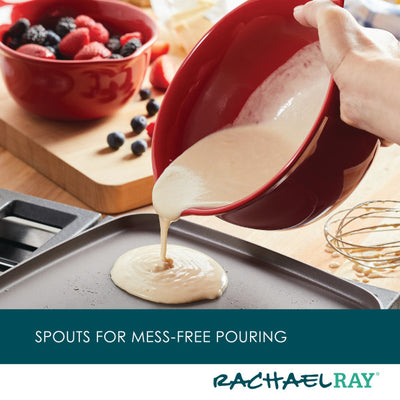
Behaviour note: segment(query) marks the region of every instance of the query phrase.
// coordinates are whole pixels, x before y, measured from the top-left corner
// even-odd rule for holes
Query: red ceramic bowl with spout
[[[128,102],[141,87],[150,60],[151,46],[157,38],[157,28],[154,20],[138,8],[123,2],[108,0],[35,0],[12,4],[0,0],[0,65],[8,91],[17,103],[29,112],[51,119],[66,120],[87,120],[111,115]],[[124,59],[75,61],[71,60],[50,60],[37,58],[14,51],[2,43],[2,38],[6,30],[20,18],[29,18],[31,25],[40,23],[50,27],[62,16],[74,17],[80,14],[85,14],[102,23],[115,35],[135,31],[141,31],[144,38],[142,47]]]
[[[200,139],[233,122],[251,93],[275,70],[297,51],[306,45],[318,40],[317,30],[299,25],[292,16],[294,6],[304,3],[298,0],[249,0],[218,22],[190,53],[177,73],[166,94],[159,113],[153,138],[153,169],[156,180],[170,163],[185,150]],[[372,161],[378,146],[378,139],[370,134],[346,125],[339,117],[339,91],[332,80],[319,116],[310,132],[291,159],[272,180],[248,197],[224,207],[208,209],[188,209],[182,215],[217,215],[228,222],[252,228],[274,230],[301,226],[326,213],[345,199],[359,183]]]

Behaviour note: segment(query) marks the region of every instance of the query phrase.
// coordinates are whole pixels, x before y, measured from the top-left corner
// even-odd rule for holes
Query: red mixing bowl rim
[[[146,25],[151,29],[151,37],[137,50],[129,56],[118,59],[111,59],[107,58],[103,59],[75,60],[69,60],[51,59],[41,58],[18,52],[19,51],[14,50],[7,46],[0,39],[0,49],[11,56],[39,63],[50,63],[62,65],[81,65],[85,64],[123,63],[139,56],[150,47],[154,44],[158,36],[158,29],[154,20],[139,8],[130,4],[118,2],[118,6],[123,6],[121,7],[136,10],[146,22]],[[100,3],[112,3],[115,5],[116,1],[102,0],[91,0]],[[22,4],[33,1],[34,0],[29,0],[23,3],[6,4],[9,6],[17,7]],[[0,28],[4,25],[3,23]],[[1,1],[0,6],[1,8]]]
[[[287,175],[297,162],[318,132],[323,122],[323,118],[329,105],[332,101],[333,94],[336,89],[335,83],[331,77],[327,92],[319,113],[309,133],[305,138],[302,143],[292,157],[272,179],[258,189],[247,196],[239,200],[220,207],[206,208],[188,208],[182,212],[182,216],[189,215],[202,215],[202,216],[223,214],[238,208],[250,202],[271,188]],[[221,20],[212,27],[196,45],[182,63],[176,74],[177,77],[180,72],[186,68],[186,65],[191,63],[191,56],[195,53],[197,48],[204,45],[210,35],[219,27]],[[156,181],[161,174],[159,173],[154,155],[156,146],[154,140],[157,141],[157,135],[155,135],[153,140],[152,159],[153,172]],[[236,13],[240,8],[249,6],[248,5],[252,1],[248,1],[234,9],[230,14]],[[174,82],[172,81],[170,87],[167,91],[164,100],[169,97],[169,93],[172,93]],[[343,0],[334,0],[334,2],[340,6],[343,6]],[[157,120],[156,122],[155,131],[157,130]]]

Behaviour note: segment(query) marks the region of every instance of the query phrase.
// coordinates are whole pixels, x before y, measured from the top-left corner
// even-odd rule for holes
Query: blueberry
[[[149,99],[151,95],[151,90],[147,88],[144,88],[139,91],[140,98],[143,100]]]
[[[151,99],[147,102],[146,107],[146,109],[149,115],[150,116],[154,116],[159,111],[160,105],[155,99]]]
[[[119,37],[115,36],[114,36],[110,38],[106,45],[107,48],[113,53],[119,53],[121,46]]]
[[[44,44],[47,36],[47,32],[45,28],[41,25],[33,25],[23,34],[22,39],[23,43],[31,43],[35,44],[42,45]]]
[[[135,116],[131,121],[131,125],[133,133],[138,134],[142,132],[147,126],[147,120],[145,116]]]
[[[55,32],[51,30],[47,30],[46,33],[46,38],[44,44],[46,46],[50,46],[54,47],[54,46],[58,45],[61,40],[60,36]]]
[[[27,18],[22,18],[18,20],[9,28],[8,32],[10,36],[16,38],[14,37],[19,38],[27,31],[30,26],[30,22]]]
[[[124,57],[126,57],[132,54],[139,48],[143,45],[142,44],[140,40],[136,38],[133,38],[126,42],[122,48],[121,47],[120,54]]]
[[[56,33],[62,38],[72,31],[76,29],[76,24],[75,26],[74,18],[70,17],[62,17],[58,22],[55,28]]]
[[[134,155],[139,156],[140,156],[147,150],[148,146],[146,141],[142,139],[139,139],[132,143],[131,148],[132,151]]]
[[[45,47],[49,50],[55,55],[57,55],[57,51],[56,47],[51,46],[49,45],[45,45],[47,46],[43,46]]]
[[[125,141],[125,137],[123,133],[121,132],[111,132],[107,137],[107,142],[110,148],[114,149],[115,150],[119,149],[124,143]]]
[[[110,59],[121,59],[123,58],[120,54],[114,53],[112,53],[109,58]]]

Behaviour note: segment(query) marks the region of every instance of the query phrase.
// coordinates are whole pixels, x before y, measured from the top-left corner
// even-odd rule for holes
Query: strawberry
[[[138,39],[143,43],[143,37],[142,33],[137,31],[137,32],[126,33],[120,37],[120,43],[121,47],[125,45],[126,42],[133,38],[137,38]]]
[[[96,57],[107,58],[111,55],[111,51],[105,47],[102,43],[96,42],[91,42],[83,47],[75,56],[74,59],[77,60],[87,60],[92,59]]]
[[[109,33],[107,29],[105,28],[103,24],[99,23],[95,23],[94,25],[89,28],[90,37],[90,41],[93,42],[99,42],[104,44],[108,42],[109,38]]]
[[[27,44],[20,46],[17,50],[18,52],[29,55],[35,57],[47,59],[54,59],[56,58],[54,54],[50,50],[43,46],[35,44],[29,43],[31,44]]]
[[[151,57],[150,62],[152,62],[157,58],[160,56],[168,53],[170,48],[170,44],[168,42],[160,40],[158,40],[152,45],[151,52]]]
[[[175,65],[171,57],[167,55],[162,55],[155,60],[151,66],[150,75],[150,82],[154,87],[162,90],[166,90],[171,82],[176,71]]]
[[[93,26],[97,22],[90,17],[86,15],[81,14],[76,17],[74,22],[77,28],[84,27],[89,28]]]
[[[84,28],[79,28],[71,32],[64,36],[59,45],[59,50],[61,54],[68,58],[72,58],[86,45],[90,42],[89,32],[88,28],[82,27]]]

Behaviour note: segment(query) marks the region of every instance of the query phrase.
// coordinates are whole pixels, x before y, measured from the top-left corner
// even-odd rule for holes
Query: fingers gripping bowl
[[[140,89],[150,58],[151,47],[157,36],[156,22],[141,10],[126,3],[108,0],[81,1],[77,0],[36,0],[13,4],[0,0],[0,65],[6,85],[11,95],[17,103],[29,112],[48,118],[62,120],[82,120],[98,118],[112,114],[124,105]],[[3,36],[9,27],[20,18],[27,18],[33,24],[41,24],[50,26],[61,17],[68,16],[75,17],[81,14],[87,15],[106,26],[112,33],[121,34],[139,30],[143,35],[143,46],[129,56],[121,59],[65,60],[43,59],[20,53],[9,48],[2,41]]]
[[[165,96],[158,117],[153,138],[153,169],[156,180],[174,159],[199,140],[233,123],[249,97],[262,82],[298,51],[318,39],[316,30],[300,26],[292,16],[293,8],[304,2],[296,0],[281,2],[270,0],[251,0],[237,8],[221,20],[209,31],[188,56],[178,71]],[[247,197],[223,207],[185,210],[183,215],[215,215],[234,224],[261,229],[283,229],[303,225],[326,213],[339,204],[354,190],[371,164],[379,141],[372,135],[349,126],[340,120],[338,89],[331,80],[320,112],[309,133],[292,157],[271,180]]]

